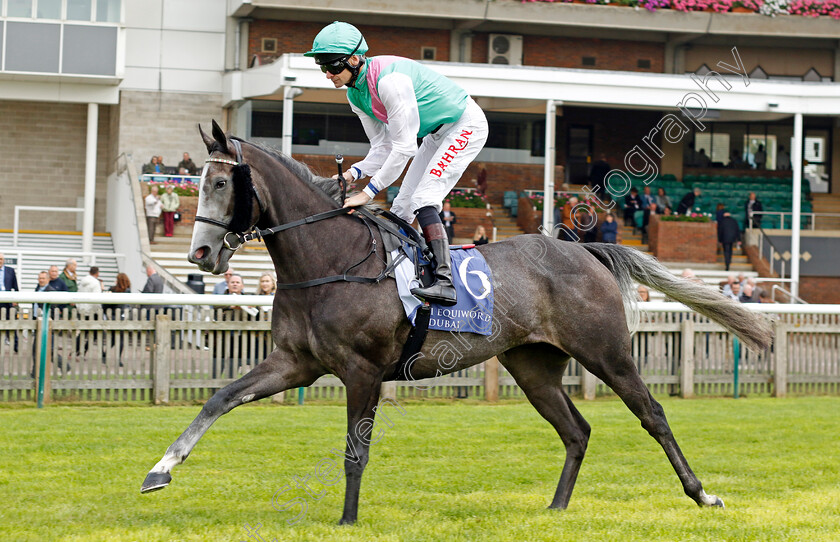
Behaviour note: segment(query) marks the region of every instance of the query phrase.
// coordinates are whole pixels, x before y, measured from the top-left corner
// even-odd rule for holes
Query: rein
[[[286,230],[347,214],[354,211],[363,217],[377,224],[382,224],[372,213],[363,207],[353,209],[341,207],[309,216],[295,221],[264,229],[260,229],[254,226],[247,232],[236,232],[231,230],[231,224],[235,221],[236,217],[227,223],[207,217],[196,215],[195,220],[223,228],[228,230],[223,239],[224,247],[236,252],[246,241],[259,240]],[[367,277],[348,275],[350,271],[363,263],[376,253],[376,239],[369,222],[361,220],[367,227],[371,237],[371,248],[364,258],[351,266],[342,274],[293,283],[278,283],[275,288],[282,290],[302,289],[338,281],[362,283],[380,283],[407,257],[402,253],[396,258],[375,277]],[[205,161],[228,164],[236,168],[248,168],[247,164],[243,163],[240,141],[232,139],[236,152],[236,160],[210,157]],[[416,240],[401,233],[395,228],[385,228],[391,233],[410,245],[419,246]],[[266,211],[258,193],[251,183],[250,188],[257,201],[260,211],[260,216]],[[344,199],[345,184],[342,188],[342,199]],[[233,241],[229,240],[230,235],[234,236]]]

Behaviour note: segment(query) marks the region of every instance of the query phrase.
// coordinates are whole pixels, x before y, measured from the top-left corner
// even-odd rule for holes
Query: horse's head
[[[260,211],[259,197],[253,184],[249,165],[244,165],[239,141],[227,137],[215,121],[212,121],[212,138],[199,127],[199,131],[210,155],[205,164],[200,180],[198,208],[188,260],[203,270],[215,274],[222,274],[228,267],[228,262],[238,243],[235,235],[249,230],[258,220]]]

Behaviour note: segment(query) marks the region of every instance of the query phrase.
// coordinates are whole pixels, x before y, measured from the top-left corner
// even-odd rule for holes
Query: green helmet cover
[[[313,57],[317,55],[333,55],[350,56],[356,54],[362,55],[368,51],[368,46],[361,33],[356,27],[348,23],[336,21],[321,30],[316,36],[313,42],[312,49],[304,54],[304,56]]]

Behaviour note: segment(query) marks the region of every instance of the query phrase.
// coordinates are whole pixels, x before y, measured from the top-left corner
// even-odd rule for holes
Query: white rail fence
[[[56,401],[115,401],[164,402],[203,400],[259,363],[273,348],[270,336],[270,296],[229,296],[158,294],[89,294],[0,292],[0,303],[18,303],[13,309],[0,309],[0,401],[36,401],[39,352],[46,348],[45,399]],[[651,392],[688,396],[699,395],[719,396],[735,394],[736,363],[739,394],[835,394],[840,392],[840,305],[750,305],[773,321],[776,337],[774,345],[763,353],[753,353],[739,347],[731,335],[718,325],[676,303],[645,303],[641,327],[632,340],[632,355],[638,369]],[[454,374],[426,381],[396,383],[397,397],[474,397],[490,399],[524,396],[511,376],[493,359]],[[563,380],[567,392],[589,398],[611,391],[572,359]],[[305,399],[345,399],[343,384],[334,376],[324,376],[305,391]],[[30,304],[34,302],[98,304],[88,314],[80,314],[77,308],[52,309],[50,319],[34,318]],[[236,306],[255,306],[247,312]],[[41,339],[45,324],[47,341]]]

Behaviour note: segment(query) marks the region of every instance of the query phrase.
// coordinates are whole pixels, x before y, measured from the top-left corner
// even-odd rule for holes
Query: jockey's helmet
[[[312,49],[303,56],[314,57],[318,65],[325,65],[340,60],[344,60],[356,54],[362,55],[368,51],[368,46],[361,32],[354,26],[348,23],[336,21],[321,30],[314,39]]]

